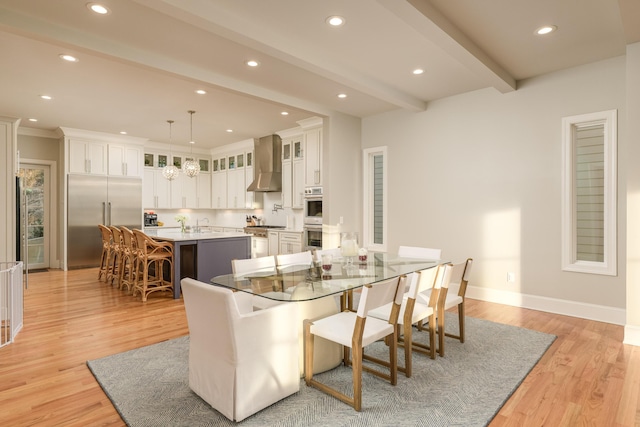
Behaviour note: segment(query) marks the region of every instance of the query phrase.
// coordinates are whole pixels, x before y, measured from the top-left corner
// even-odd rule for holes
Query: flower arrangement
[[[188,218],[186,215],[178,214],[180,215],[176,215],[174,219],[179,223],[180,223],[181,228],[181,232],[185,233],[186,224],[186,220],[187,222]]]

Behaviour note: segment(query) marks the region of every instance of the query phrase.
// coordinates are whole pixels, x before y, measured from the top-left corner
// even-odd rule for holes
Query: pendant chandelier
[[[190,115],[190,132],[191,138],[190,142],[191,146],[191,159],[185,161],[182,166],[182,170],[185,175],[192,178],[199,174],[200,170],[200,166],[198,162],[193,157],[193,144],[195,144],[193,137],[193,115],[196,111],[190,110],[188,112]]]
[[[163,177],[170,181],[176,178],[179,174],[180,170],[173,164],[172,147],[172,124],[175,122],[172,120],[167,120],[169,126],[170,140],[169,138],[170,152],[169,157],[167,165],[163,167],[162,172]]]

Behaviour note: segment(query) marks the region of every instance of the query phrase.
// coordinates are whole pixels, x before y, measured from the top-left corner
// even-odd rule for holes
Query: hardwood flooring
[[[24,326],[14,342],[0,349],[0,426],[124,426],[123,422],[86,366],[86,361],[189,334],[182,302],[163,295],[151,295],[146,303],[97,280],[97,268],[65,272],[54,270],[29,275],[29,288],[25,292]],[[493,420],[491,426],[640,426],[640,348],[622,344],[623,327],[609,324],[467,299],[467,315],[554,334],[559,337]]]

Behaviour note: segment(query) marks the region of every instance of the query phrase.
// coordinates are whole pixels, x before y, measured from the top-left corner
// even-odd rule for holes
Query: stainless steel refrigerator
[[[142,180],[138,178],[123,178],[82,175],[68,175],[68,198],[67,205],[68,209],[67,236],[67,268],[71,269],[98,266],[100,262],[102,247],[101,235],[98,228],[98,224],[125,226],[131,229],[135,228],[142,229]]]

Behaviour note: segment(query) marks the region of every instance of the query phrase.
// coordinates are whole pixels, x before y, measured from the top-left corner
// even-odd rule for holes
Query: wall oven
[[[323,202],[322,191],[322,187],[308,187],[305,189],[304,204],[304,225],[322,225],[322,208]]]
[[[305,250],[322,249],[322,225],[304,225],[303,242],[303,247]]]
[[[304,236],[303,247],[310,249],[322,248],[322,210],[323,204],[322,187],[308,187],[305,189],[304,206]]]

